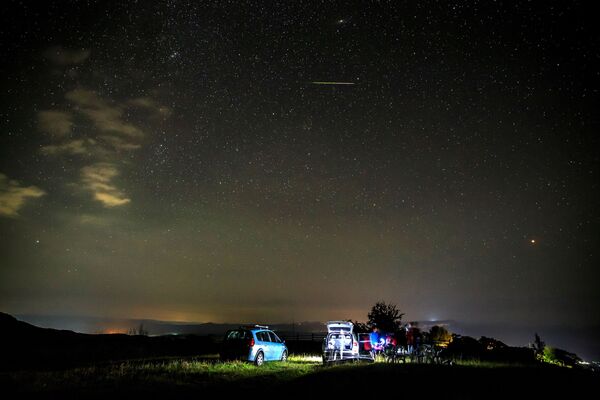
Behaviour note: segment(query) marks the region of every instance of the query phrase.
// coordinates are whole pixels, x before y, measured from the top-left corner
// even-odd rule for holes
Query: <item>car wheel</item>
[[[288,355],[287,350],[284,350],[282,354],[281,359],[282,362],[286,362],[288,357]]]
[[[261,366],[263,365],[265,360],[264,359],[264,353],[261,351],[259,351],[255,359],[255,365],[257,366]]]

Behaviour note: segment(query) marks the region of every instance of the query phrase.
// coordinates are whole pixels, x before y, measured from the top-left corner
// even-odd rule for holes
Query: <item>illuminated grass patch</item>
[[[291,355],[288,362],[269,362],[258,368],[252,363],[238,361],[222,362],[215,358],[189,359],[177,359],[128,361],[106,365],[71,369],[62,371],[40,372],[20,372],[10,373],[11,380],[20,386],[24,385],[36,391],[58,389],[65,385],[72,387],[112,386],[128,382],[135,382],[147,384],[175,383],[179,385],[197,384],[202,383],[209,385],[215,385],[226,382],[241,381],[248,378],[257,378],[276,381],[287,381],[314,372],[317,367],[321,369],[320,358],[310,355]]]

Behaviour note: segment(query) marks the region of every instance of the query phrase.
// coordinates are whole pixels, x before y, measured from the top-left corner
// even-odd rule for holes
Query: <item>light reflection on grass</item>
[[[376,371],[386,367],[381,362],[373,363],[346,363],[323,366],[321,356],[316,354],[291,354],[286,362],[268,362],[258,368],[253,363],[238,361],[222,362],[215,356],[207,357],[151,359],[147,360],[133,360],[101,365],[56,371],[25,371],[8,373],[9,380],[20,387],[27,387],[30,392],[60,390],[65,387],[81,389],[134,385],[163,385],[217,387],[224,384],[228,385],[258,377],[262,381],[272,383],[284,383],[313,373],[352,370],[357,367],[365,367],[364,373],[372,373],[374,367]],[[505,367],[518,367],[515,365],[475,361],[461,361],[455,364],[461,369],[475,368],[479,369]],[[444,366],[426,364],[408,363],[405,367],[398,365],[390,366],[390,369],[407,368],[409,372],[427,369],[438,370]]]
[[[27,386],[35,391],[59,389],[63,386],[75,387],[85,387],[104,386],[130,382],[163,383],[175,383],[180,385],[195,384],[202,382],[213,384],[243,380],[247,378],[260,377],[277,381],[287,381],[314,372],[316,367],[320,368],[321,358],[316,356],[303,354],[304,355],[290,355],[287,362],[268,362],[259,368],[248,362],[239,361],[221,362],[215,357],[189,358],[176,358],[145,360],[133,360],[98,366],[93,366],[57,371],[27,371],[8,373],[11,380],[21,386]]]
[[[322,363],[322,357],[321,355],[309,354],[291,354],[288,358],[288,362],[300,363],[317,364]]]

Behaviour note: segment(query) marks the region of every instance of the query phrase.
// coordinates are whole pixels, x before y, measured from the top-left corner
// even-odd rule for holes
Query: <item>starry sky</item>
[[[208,1],[50,2],[40,5],[8,1],[0,18],[2,105],[0,112],[0,310],[14,314],[75,315],[191,321],[310,321],[337,318],[363,319],[375,300],[395,302],[411,320],[450,319],[466,323],[527,327],[528,336],[547,327],[600,326],[599,249],[599,37],[593,12],[580,2],[428,2]]]

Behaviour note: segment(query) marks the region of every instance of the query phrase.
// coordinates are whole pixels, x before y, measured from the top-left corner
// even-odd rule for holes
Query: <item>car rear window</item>
[[[273,332],[268,332],[269,335],[271,339],[271,342],[277,343],[281,343],[281,339]]]
[[[259,341],[267,342],[271,342],[270,336],[269,336],[268,332],[264,331],[262,331],[256,333],[256,336]]]

